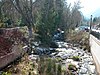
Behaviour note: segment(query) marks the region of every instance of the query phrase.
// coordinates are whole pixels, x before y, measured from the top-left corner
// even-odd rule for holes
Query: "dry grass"
[[[78,44],[78,46],[84,48],[84,50],[86,50],[90,51],[89,40],[89,33],[87,32],[82,31],[78,32],[73,31],[69,33],[67,37],[67,41],[68,41],[73,44],[73,46],[76,44]]]
[[[37,74],[36,70],[37,72],[36,68],[37,70],[36,66],[37,67],[35,62],[32,61],[28,59],[28,55],[26,54],[21,60],[16,63],[18,64],[13,64],[10,68],[5,71],[12,74],[10,75],[37,75]]]

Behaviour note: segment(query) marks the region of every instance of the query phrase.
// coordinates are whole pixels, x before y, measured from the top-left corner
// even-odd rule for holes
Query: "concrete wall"
[[[95,63],[98,74],[99,75],[100,75],[100,40],[99,40],[95,37],[92,35],[90,35],[90,42],[91,52]]]

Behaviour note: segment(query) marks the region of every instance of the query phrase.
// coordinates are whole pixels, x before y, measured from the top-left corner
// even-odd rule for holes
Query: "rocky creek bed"
[[[58,48],[47,48],[36,46],[38,47],[34,46],[33,45],[33,50],[30,55],[25,55],[17,65],[15,65],[9,69],[7,69],[7,70],[3,72],[5,74],[3,75],[7,75],[7,73],[8,71],[9,75],[97,75],[96,71],[96,67],[95,67],[93,59],[91,53],[87,52],[86,50],[84,51],[85,50],[78,48],[80,47],[73,47],[70,43],[62,42],[57,42],[58,46]],[[1,75],[2,75],[2,72],[1,70]],[[62,73],[60,72],[61,70],[62,72]],[[48,72],[46,73],[45,73],[43,72]],[[34,52],[35,49],[35,54]],[[50,61],[53,60],[55,61]],[[50,66],[51,64],[51,68]],[[56,65],[56,69],[55,67]],[[51,73],[47,73],[49,72]]]
[[[85,50],[84,52],[84,50],[77,47],[73,47],[71,44],[64,42],[57,42],[57,43],[59,47],[57,48],[44,48],[36,47],[37,52],[36,53],[42,56],[43,55],[45,55],[51,58],[52,59],[57,59],[57,61],[61,63],[62,69],[65,68],[63,69],[67,69],[66,70],[71,72],[72,73],[68,75],[97,75],[96,73],[96,69],[94,63],[91,53],[90,53]],[[29,56],[31,60],[32,59],[35,59],[34,54],[33,54]]]

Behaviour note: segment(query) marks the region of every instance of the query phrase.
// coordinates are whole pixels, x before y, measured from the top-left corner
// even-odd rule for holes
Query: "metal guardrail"
[[[91,32],[92,35],[99,39],[100,39],[100,30],[92,29]]]

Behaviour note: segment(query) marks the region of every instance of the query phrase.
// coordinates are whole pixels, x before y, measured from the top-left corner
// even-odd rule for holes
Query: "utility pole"
[[[90,21],[89,30],[89,35],[88,33],[89,36],[89,40],[90,38],[91,31],[92,23],[92,18],[93,16],[91,14]]]
[[[89,41],[90,42],[90,37],[92,24],[92,17],[94,16],[91,15],[89,28],[91,28],[89,30],[88,37]],[[89,45],[91,44],[89,43]]]

